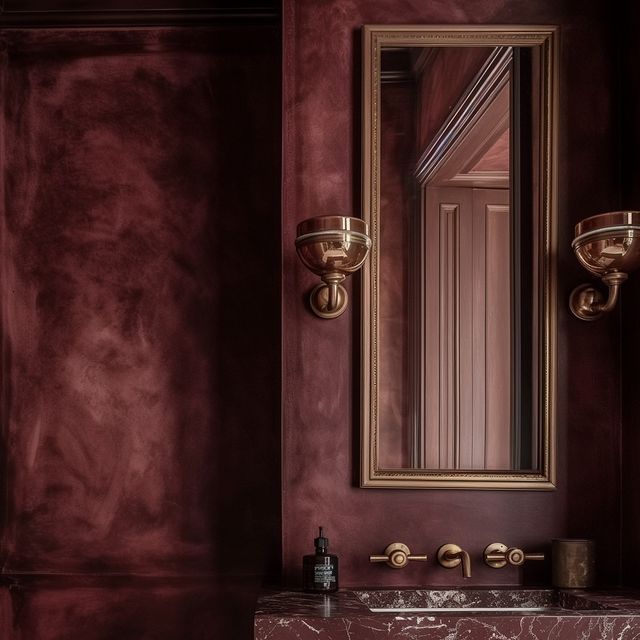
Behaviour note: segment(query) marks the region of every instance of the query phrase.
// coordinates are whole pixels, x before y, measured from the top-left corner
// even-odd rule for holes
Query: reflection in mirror
[[[441,28],[365,27],[364,166],[364,217],[369,216],[375,243],[364,295],[362,486],[457,486],[509,488],[552,488],[552,349],[549,241],[551,237],[552,59],[550,47],[554,30],[542,28],[542,32],[463,28],[464,35]]]

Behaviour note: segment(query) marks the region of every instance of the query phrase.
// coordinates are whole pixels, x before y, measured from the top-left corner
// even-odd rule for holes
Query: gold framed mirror
[[[363,272],[361,370],[361,487],[547,490],[555,488],[556,281],[556,196],[557,28],[552,26],[460,26],[366,25],[363,29],[363,219],[369,224],[373,247]]]

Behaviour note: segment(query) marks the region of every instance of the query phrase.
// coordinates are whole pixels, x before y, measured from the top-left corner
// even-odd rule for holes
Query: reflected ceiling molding
[[[385,55],[381,62],[381,69],[380,80],[382,84],[404,82],[415,82],[429,65],[435,57],[437,52],[435,48],[420,50],[408,50],[404,47],[390,47],[385,49]]]
[[[509,72],[513,56],[513,47],[497,47],[493,51],[466,91],[452,110],[449,116],[431,143],[421,155],[416,166],[415,176],[421,184],[431,181],[441,168],[461,144],[465,137],[465,133],[473,129],[475,125],[491,107],[509,82]],[[503,131],[509,126],[508,99],[507,95],[507,109],[501,116],[499,125]],[[501,186],[508,187],[508,171],[502,177],[506,184]],[[473,159],[469,159],[469,164],[474,164]],[[482,155],[483,149],[477,155]]]

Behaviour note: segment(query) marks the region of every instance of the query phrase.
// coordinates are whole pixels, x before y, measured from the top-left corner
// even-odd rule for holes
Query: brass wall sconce
[[[348,303],[348,293],[341,283],[350,274],[358,270],[366,259],[372,244],[368,234],[368,226],[362,219],[344,216],[320,216],[305,220],[298,225],[295,244],[298,255],[307,268],[320,277],[323,282],[315,287],[310,294],[310,306],[314,313],[321,318],[336,318],[344,312]]]
[[[608,297],[605,301],[602,293],[589,284],[580,285],[573,290],[570,297],[570,307],[573,314],[582,320],[591,321],[599,319],[614,308],[618,300],[620,286],[628,279],[628,273],[640,267],[640,211],[616,211],[597,215],[587,218],[575,226],[575,238],[571,245],[580,263],[591,273],[599,277],[608,287]]]

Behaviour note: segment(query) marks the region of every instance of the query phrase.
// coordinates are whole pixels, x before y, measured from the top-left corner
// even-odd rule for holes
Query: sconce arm
[[[347,302],[341,282],[345,280],[345,275],[337,272],[334,272],[323,275],[321,279],[328,286],[326,306],[326,311],[333,313],[337,311],[342,305],[346,306]]]
[[[616,272],[604,275],[601,279],[609,287],[609,293],[607,301],[599,309],[602,314],[612,311],[615,307],[619,299],[620,287],[628,278],[628,274],[621,272]]]
[[[618,301],[620,292],[620,287],[628,278],[628,274],[621,272],[615,272],[603,275],[602,280],[608,287],[608,296],[605,302],[602,293],[589,284],[580,285],[573,290],[570,297],[570,307],[573,314],[580,319],[588,321],[597,320],[614,309]]]

